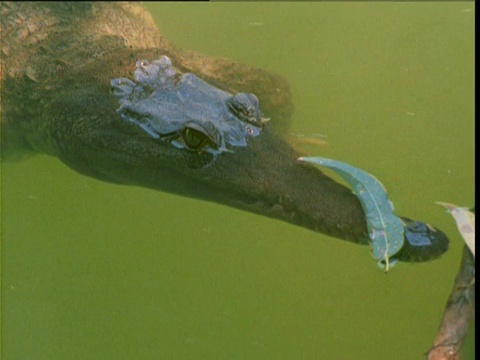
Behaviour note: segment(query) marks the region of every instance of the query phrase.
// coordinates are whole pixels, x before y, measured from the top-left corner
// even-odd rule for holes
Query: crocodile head
[[[340,184],[310,165],[297,163],[299,155],[273,128],[280,116],[271,109],[266,115],[273,118],[268,122],[261,112],[262,103],[255,95],[248,93],[230,93],[208,83],[191,73],[183,73],[173,67],[168,57],[164,56],[150,62],[143,60],[137,61],[134,70],[128,62],[129,57],[123,55],[122,60],[106,59],[105,66],[95,64],[70,80],[66,77],[59,87],[48,91],[51,97],[39,111],[41,116],[48,113],[49,129],[46,143],[51,144],[44,152],[51,153],[79,172],[107,181],[150,188],[176,194],[214,202],[285,221],[335,237],[363,244],[369,243],[365,214],[359,201],[350,189]],[[441,231],[434,229],[432,233],[420,235],[421,239],[430,239],[427,243],[406,241],[407,247],[399,255],[398,260],[415,261],[430,260],[444,253],[448,247],[448,240]]]
[[[273,129],[291,109],[288,86],[277,77],[260,70],[224,59],[210,58],[191,51],[179,51],[160,35],[151,18],[141,9],[130,4],[95,3],[72,7],[70,3],[36,5],[20,2],[14,2],[2,7],[2,51],[0,76],[3,100],[1,104],[2,142],[2,156],[19,148],[28,153],[43,153],[55,156],[76,171],[105,181],[145,187],[219,203],[279,219],[336,237],[360,243],[369,243],[365,215],[358,200],[349,189],[326,176],[316,168],[295,162],[300,155]],[[448,241],[438,230],[431,238],[441,246],[430,246],[423,236],[411,236],[420,249],[418,256],[407,250],[405,259],[430,259],[444,252]],[[182,72],[175,69],[168,58],[160,54],[169,54]],[[423,227],[414,225],[414,234],[424,232]],[[273,119],[267,122],[259,108]],[[142,58],[159,60],[136,62]],[[209,81],[204,82],[194,73]]]

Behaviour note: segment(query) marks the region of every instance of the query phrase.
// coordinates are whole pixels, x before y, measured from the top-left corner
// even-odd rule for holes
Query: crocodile
[[[2,161],[40,153],[54,156],[79,173],[117,184],[139,186],[213,202],[281,220],[341,239],[360,244],[369,244],[365,214],[359,201],[352,191],[312,166],[296,161],[300,155],[284,138],[282,129],[291,117],[293,107],[288,83],[280,76],[227,59],[210,57],[196,52],[177,48],[161,35],[149,13],[138,3],[89,2],[45,3],[12,2],[1,4]],[[410,235],[396,258],[403,261],[427,261],[438,257],[448,249],[448,238],[439,230],[404,217]],[[417,233],[426,241],[412,241]]]

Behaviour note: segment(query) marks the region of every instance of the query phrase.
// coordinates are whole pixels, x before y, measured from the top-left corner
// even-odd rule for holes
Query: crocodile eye
[[[211,143],[211,142],[208,136],[201,131],[190,127],[186,127],[183,132],[183,139],[188,148],[192,150],[197,150]]]

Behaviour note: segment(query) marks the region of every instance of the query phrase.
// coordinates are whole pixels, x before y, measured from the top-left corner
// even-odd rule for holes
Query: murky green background
[[[295,109],[291,133],[327,135],[328,145],[303,147],[310,154],[335,158],[361,167],[376,175],[386,187],[398,213],[433,224],[444,230],[451,239],[451,250],[439,260],[425,264],[399,264],[385,276],[370,255],[369,248],[353,245],[294,226],[222,206],[140,188],[111,185],[75,173],[54,158],[39,155],[22,162],[2,164],[2,359],[422,359],[433,341],[459,264],[462,244],[452,218],[433,201],[441,200],[471,207],[474,200],[474,128],[473,3],[271,3],[147,4],[165,37],[178,46],[221,57],[228,57],[283,75],[291,84]],[[464,359],[474,359],[473,336],[466,343]]]

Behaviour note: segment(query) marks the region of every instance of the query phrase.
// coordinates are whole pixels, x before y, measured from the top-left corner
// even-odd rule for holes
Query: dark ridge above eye
[[[260,113],[259,102],[256,96],[252,94],[243,93],[239,93],[230,97],[226,101],[227,106],[230,112],[242,121],[258,126],[262,126],[262,118]]]

